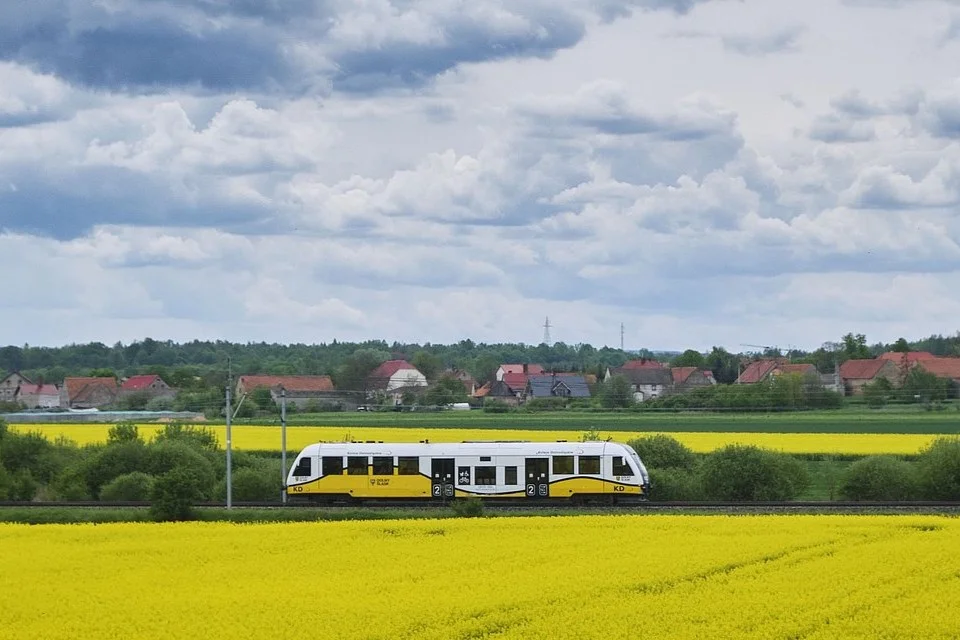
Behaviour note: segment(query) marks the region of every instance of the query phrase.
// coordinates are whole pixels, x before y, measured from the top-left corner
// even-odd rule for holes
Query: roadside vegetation
[[[106,443],[79,446],[67,440],[50,441],[37,434],[14,432],[0,421],[0,501],[96,501],[101,503],[150,502],[150,509],[128,509],[114,512],[122,520],[160,520],[219,519],[218,512],[195,507],[199,504],[225,501],[225,455],[210,428],[168,423],[147,443],[134,424],[120,423],[111,428]],[[650,496],[651,501],[734,501],[845,500],[868,501],[891,500],[960,500],[960,438],[940,436],[917,456],[809,456],[780,453],[755,446],[731,445],[706,454],[694,452],[667,434],[630,440],[649,469],[653,486]],[[234,451],[233,456],[233,501],[281,501],[280,453]],[[464,503],[449,513],[461,516],[482,515],[482,506]],[[93,511],[69,517],[85,521],[102,517]],[[51,522],[67,516],[52,512]],[[582,437],[596,438],[595,431]]]

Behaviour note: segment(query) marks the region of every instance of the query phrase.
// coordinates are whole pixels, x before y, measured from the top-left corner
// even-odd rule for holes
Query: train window
[[[601,475],[601,469],[600,456],[579,456],[579,473],[586,475]]]
[[[417,475],[420,473],[419,468],[419,457],[398,457],[398,475]]]
[[[517,485],[517,466],[509,466],[505,468],[505,485]]]
[[[616,455],[613,459],[613,466],[612,475],[617,476],[631,477],[634,473],[624,458]]]
[[[478,466],[474,467],[475,483],[477,485],[496,485],[496,466]]]
[[[481,462],[491,462],[492,460],[491,456],[481,456],[480,459]]]
[[[467,466],[465,467],[458,467],[458,485],[471,485],[471,468]]]
[[[347,458],[347,475],[368,475],[368,460],[366,456],[351,456]]]
[[[311,457],[304,457],[299,459],[293,473],[294,476],[311,476]]]
[[[574,456],[553,456],[553,474],[574,474]]]
[[[342,475],[344,466],[343,465],[343,458],[338,456],[336,457],[330,457],[326,456],[322,458],[322,473],[324,476],[335,475]]]
[[[375,456],[373,459],[373,475],[386,475],[388,476],[393,475],[393,460],[392,456],[388,457],[379,457]]]

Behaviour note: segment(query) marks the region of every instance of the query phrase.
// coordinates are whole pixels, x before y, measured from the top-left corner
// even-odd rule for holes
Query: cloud
[[[595,12],[607,18],[630,15],[634,9],[685,12],[697,3],[692,0],[579,0],[568,7],[538,0],[468,2],[464,0],[437,0],[412,4],[397,0],[300,0],[289,2],[240,2],[164,0],[115,0],[109,4],[72,0],[39,0],[28,5],[7,2],[0,7],[0,58],[31,66],[43,73],[51,73],[81,86],[114,91],[159,92],[176,87],[218,92],[252,91],[262,93],[308,95],[335,90],[364,93],[419,87],[462,64],[517,58],[543,58],[576,45],[584,36],[587,22]]]
[[[842,142],[862,142],[871,140],[875,138],[875,132],[873,126],[869,123],[832,115],[818,116],[810,127],[810,137],[815,140],[831,143]]]
[[[747,56],[762,56],[775,53],[794,52],[799,49],[799,41],[805,30],[802,26],[792,26],[779,29],[770,33],[758,34],[734,34],[721,36],[721,42],[725,50]]]

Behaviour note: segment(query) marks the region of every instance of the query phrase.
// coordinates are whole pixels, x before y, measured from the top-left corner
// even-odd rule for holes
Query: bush
[[[138,442],[142,443],[143,441],[139,434],[137,425],[132,422],[123,422],[115,425],[108,430],[107,445],[118,444],[129,442]]]
[[[11,475],[8,490],[8,499],[18,501],[29,501],[33,500],[39,487],[38,483],[28,469],[21,469]]]
[[[659,434],[629,441],[627,444],[635,450],[647,468],[662,469],[671,468],[692,469],[696,461],[696,456],[692,450],[674,438],[667,435]]]
[[[119,476],[102,487],[100,494],[100,500],[109,502],[128,501],[146,501],[150,499],[154,483],[154,477],[142,472],[133,472]]]
[[[452,508],[455,514],[460,517],[481,517],[484,513],[484,506],[482,500],[478,497],[472,496],[462,499],[457,499],[452,502]]]
[[[674,468],[659,468],[649,470],[651,485],[648,499],[655,502],[676,501],[700,501],[705,499],[704,489],[699,475],[688,469]]]
[[[857,500],[890,501],[915,499],[918,493],[918,485],[916,471],[910,463],[890,456],[877,455],[858,460],[849,467],[842,478],[839,489],[840,496],[849,500]]]
[[[109,445],[98,450],[82,464],[82,470],[90,495],[97,499],[102,487],[119,476],[137,471],[143,471],[147,461],[147,448],[141,441],[130,441],[124,443]]]
[[[212,464],[202,453],[192,448],[187,442],[167,441],[148,447],[145,464],[136,470],[145,471],[152,475],[159,476],[177,469],[187,470],[194,477],[198,479],[201,497],[208,500],[213,493],[216,477]]]
[[[81,501],[93,499],[86,477],[86,465],[82,461],[65,467],[61,471],[51,482],[48,488],[52,499],[67,501]]]
[[[155,480],[151,496],[150,514],[153,519],[159,521],[178,521],[195,519],[196,515],[193,507],[194,503],[202,499],[203,480],[196,475],[192,469],[177,467],[159,477]]]
[[[151,411],[169,411],[173,410],[174,402],[172,398],[168,397],[161,397],[152,398],[146,405],[146,410]]]
[[[171,441],[182,442],[188,445],[211,451],[217,451],[220,447],[215,432],[210,428],[189,426],[176,422],[165,425],[163,430],[157,433],[153,442],[157,444]]]
[[[728,445],[708,455],[702,465],[702,480],[706,497],[728,501],[779,501],[793,499],[805,489],[809,482],[805,466],[798,460],[789,455],[763,449],[750,445]]]
[[[955,500],[960,499],[960,438],[939,437],[921,452],[918,462],[918,471],[921,495],[926,499],[935,500]]]
[[[489,399],[484,402],[483,413],[500,414],[508,413],[511,407],[501,400]]]
[[[276,468],[268,470],[261,467],[250,467],[234,469],[231,479],[232,485],[232,500],[237,501],[280,501],[282,484],[281,484],[279,463]],[[216,494],[217,499],[222,501],[226,500],[226,481],[223,479],[218,482]]]

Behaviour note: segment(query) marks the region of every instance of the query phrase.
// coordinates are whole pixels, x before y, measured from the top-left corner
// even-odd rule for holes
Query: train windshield
[[[649,476],[646,468],[639,456],[631,447],[625,447],[629,452],[633,465],[639,472],[640,477],[643,484],[649,484]]]

